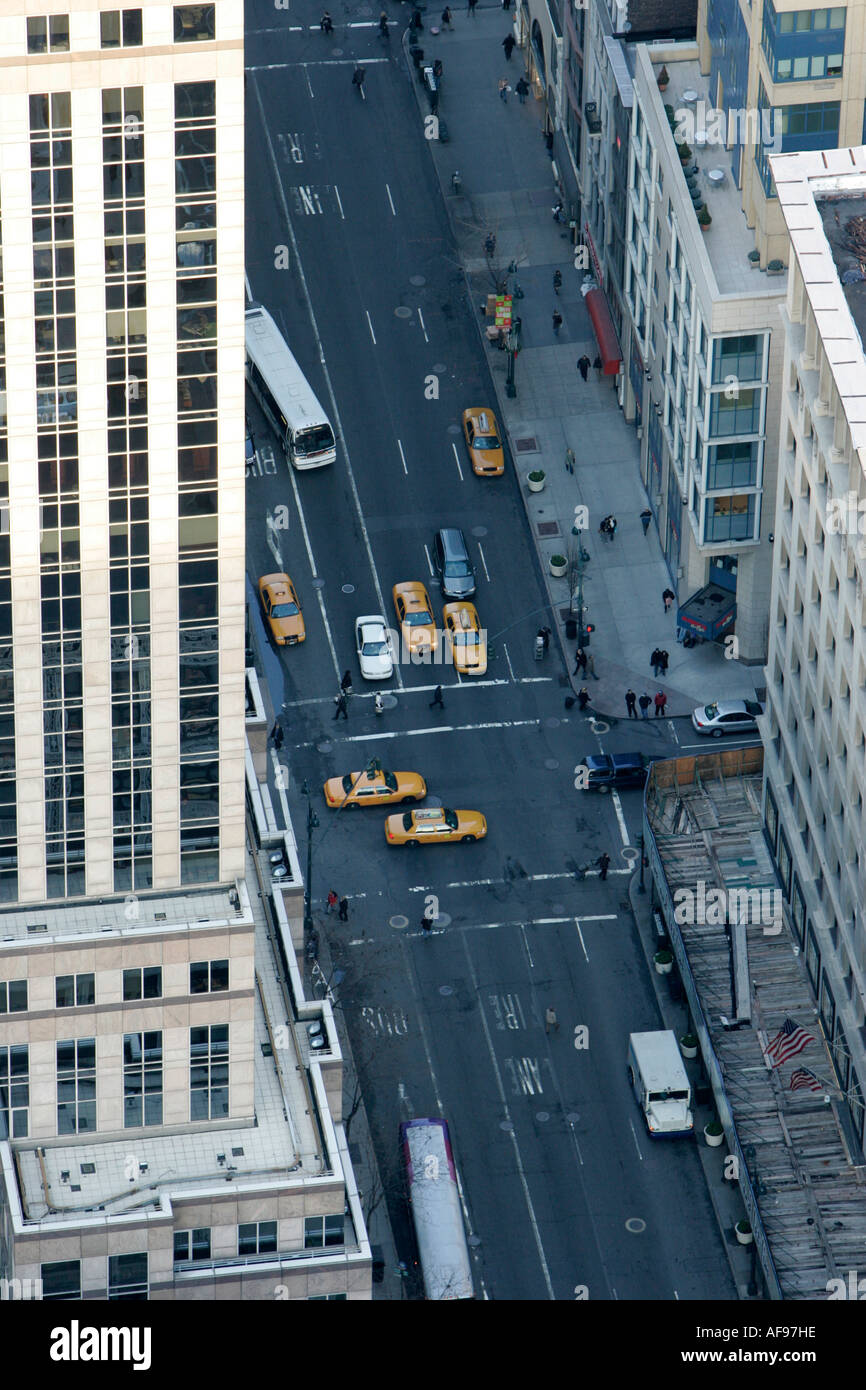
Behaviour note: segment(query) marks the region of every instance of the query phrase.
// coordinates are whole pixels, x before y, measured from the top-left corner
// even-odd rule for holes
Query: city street
[[[399,42],[408,7],[390,5],[391,37],[381,40],[370,8],[336,14],[332,38],[318,32],[319,11],[306,2],[287,13],[255,0],[247,6],[247,276],[250,297],[270,310],[332,421],[338,441],[336,465],[293,473],[257,405],[246,393],[257,453],[247,481],[247,563],[251,621],[267,647],[255,590],[260,575],[286,569],[296,585],[306,620],[307,642],[269,653],[264,674],[285,734],[289,808],[304,859],[307,779],[320,825],[314,836],[313,908],[341,977],[333,996],[345,1019],[376,1145],[399,1256],[414,1258],[397,1137],[400,1120],[441,1113],[451,1128],[477,1293],[494,1299],[730,1299],[736,1295],[693,1140],[652,1144],[626,1081],[628,1033],[661,1026],[654,991],[626,896],[637,859],[642,794],[602,796],[574,790],[574,769],[586,753],[636,751],[666,757],[697,742],[687,720],[596,722],[565,706],[567,671],[555,640],[541,663],[533,660],[534,633],[552,616],[511,457],[501,478],[473,475],[459,423],[466,406],[498,407],[490,372]],[[443,525],[464,530],[477,578],[476,606],[490,646],[487,674],[459,679],[453,665],[400,664],[383,689],[390,697],[382,717],[373,712],[373,683],[362,680],[353,647],[355,616],[379,612],[394,627],[393,584],[421,580],[440,622],[443,601],[431,564],[433,536]],[[427,804],[481,811],[488,820],[488,837],[475,843],[406,848],[385,843],[385,809],[328,810],[320,793],[325,778],[362,769],[375,757],[385,768],[420,772],[429,784]],[[347,667],[354,681],[347,720],[335,722],[334,694]],[[350,899],[347,923],[323,916],[330,888]],[[363,96],[350,86],[356,58],[368,69]],[[610,876],[575,872],[609,853]],[[544,1010],[553,1005],[559,1027],[545,1032]],[[444,708],[430,706],[438,683],[444,688]]]

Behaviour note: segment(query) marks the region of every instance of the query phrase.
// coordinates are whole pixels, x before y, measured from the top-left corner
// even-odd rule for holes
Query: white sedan
[[[357,618],[355,624],[355,644],[362,677],[367,680],[380,681],[390,678],[393,674],[394,659],[391,639],[383,617],[376,615],[365,615]]]

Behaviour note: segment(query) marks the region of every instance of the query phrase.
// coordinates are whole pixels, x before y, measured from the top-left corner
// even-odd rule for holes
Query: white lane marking
[[[473,679],[464,683],[443,685],[443,691],[455,691],[459,689],[483,689],[498,686],[507,686],[510,682],[505,679],[481,680]],[[332,703],[332,696],[308,697],[303,699],[284,702],[283,709],[296,708],[307,706]],[[435,684],[403,688],[405,695],[430,693],[436,689]],[[524,684],[533,683],[551,683],[552,677],[529,678],[515,678],[514,683]],[[354,692],[353,700],[374,698],[374,692]]]
[[[426,543],[424,545],[425,555],[427,560],[429,572],[431,578],[435,577],[435,573],[429,550],[429,549]]]
[[[516,1127],[512,1120],[496,1052],[490,1032],[485,1010],[482,1008],[479,1013],[502,1109],[510,1127],[508,1131],[513,1147],[515,1162],[529,1219],[533,1232],[541,1268],[550,1299],[555,1301],[555,1295],[532,1199],[522,1160]],[[468,970],[471,974],[474,997],[478,998],[482,989],[464,937],[464,949]]]
[[[597,914],[595,915],[582,915],[575,919],[578,923],[612,920],[617,920],[617,914]]]
[[[570,917],[526,918],[489,922],[452,924],[445,928],[439,928],[434,933],[411,932],[405,933],[402,939],[409,939],[432,935],[445,935],[463,932],[497,930],[505,928],[520,928],[528,954],[528,944],[525,937],[525,929],[530,926],[549,926],[575,923],[580,935],[580,923],[598,920],[616,920],[616,914],[609,914],[603,917]],[[366,937],[362,939],[349,940],[348,946],[375,944],[375,937]],[[422,891],[410,888],[410,892]]]
[[[300,495],[294,468],[288,464],[289,477],[301,525],[302,533],[313,578],[318,575],[318,571],[312,548],[311,542]],[[340,678],[340,667],[337,656],[324,600],[324,593],[322,587],[315,590],[336,676]]]
[[[365,313],[371,338],[374,345],[377,345],[377,341],[375,335],[369,311],[365,311]],[[362,94],[363,96],[363,89]]]
[[[479,541],[478,545],[478,549],[481,559],[486,579],[490,583],[490,578],[482,545]]]
[[[639,1145],[637,1136],[634,1127],[633,1122],[629,1119],[629,1124],[633,1137],[637,1153],[640,1161],[643,1161],[643,1156]]]
[[[502,729],[526,726],[538,727],[540,720],[536,719],[494,722],[456,726],[439,726],[381,733],[373,733],[341,738],[335,737],[330,741],[340,743],[354,743],[397,738],[469,731],[473,732],[491,729]],[[292,745],[296,749],[315,747],[322,737],[317,740],[304,742]],[[335,666],[337,672],[339,675],[339,666]]]
[[[685,745],[680,745],[684,750],[701,749],[706,752],[719,751],[723,749],[733,749],[737,751],[742,748],[746,748],[763,747],[760,741],[742,744],[732,744],[727,742],[723,743],[721,739],[719,740],[714,740],[715,748],[711,745],[708,748],[708,740],[699,744]]]
[[[283,71],[291,67],[303,66],[305,70],[318,67],[357,66],[356,58],[343,59],[335,57],[301,64],[293,63],[280,63],[261,65],[250,65],[245,68],[246,73],[254,73],[264,71]],[[364,58],[363,66],[367,67],[387,63],[390,59],[383,57]],[[312,26],[313,30],[318,29],[318,25]]]
[[[614,808],[624,846],[629,846],[630,843],[628,831],[623,812],[621,803],[618,792],[613,788],[611,791],[611,801]]]
[[[396,216],[396,211],[391,192],[389,185],[386,182],[385,188],[392,214],[392,215]]]
[[[514,672],[506,643],[503,641],[503,650],[505,655],[511,681],[514,682],[515,680]],[[541,678],[545,680],[550,678]]]
[[[574,918],[574,920],[581,946],[587,963],[589,963],[589,956],[580,926],[580,918]]]
[[[503,878],[483,878],[475,880],[450,882],[444,886],[448,889],[500,886],[515,880]],[[558,879],[574,879],[574,873],[568,871],[535,875],[527,875],[523,881],[534,882]],[[580,914],[580,921],[601,920],[614,920],[617,914],[604,914],[596,917]],[[408,892],[419,893],[435,892],[433,885],[419,885],[408,888]],[[608,874],[624,875],[634,873],[633,869],[609,869]],[[599,870],[586,870],[588,876],[598,876]]]
[[[521,929],[521,935],[528,962],[530,969],[534,969],[534,961],[528,939],[526,935],[525,924],[522,924]]]
[[[674,1299],[679,1302],[679,1296],[678,1292],[675,1288],[673,1291],[674,1295]]]
[[[304,73],[304,77],[308,89],[308,93],[311,99],[312,100],[316,99],[308,67],[305,64]]]
[[[342,220],[346,220],[345,214],[341,200],[338,186],[334,184],[334,189],[340,214]]]
[[[288,204],[259,89],[255,84],[255,92],[260,118],[264,131],[268,154],[274,175],[285,226],[291,242],[295,263],[306,306],[308,318],[313,332],[332,410],[332,419],[337,427],[337,433],[341,440],[347,475],[379,605],[379,612],[385,613],[384,598],[373,554],[368,530],[361,505],[354,472],[335,394],[330,376],[306,278],[302,265],[298,243],[290,217]],[[402,675],[398,667],[396,673],[398,687],[403,688]]]
[[[403,470],[405,475],[408,476],[408,469],[402,444],[402,440],[398,439],[397,444],[401,459]]]
[[[422,331],[424,337],[425,343],[429,343],[429,339],[423,317],[423,314],[419,306],[417,312],[419,321]]]
[[[679,740],[675,724],[673,719],[668,719],[667,722],[672,736],[675,742],[679,745]]]
[[[452,443],[452,447],[454,454],[458,472],[461,482],[464,481],[464,478],[458,452],[456,445]]]

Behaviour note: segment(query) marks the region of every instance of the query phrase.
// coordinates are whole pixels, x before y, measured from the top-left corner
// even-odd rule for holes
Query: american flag
[[[788,1016],[776,1036],[768,1045],[766,1054],[771,1060],[774,1067],[778,1067],[798,1054],[810,1043],[815,1041],[814,1037]]]
[[[795,1091],[801,1089],[808,1089],[812,1091],[822,1091],[824,1088],[812,1071],[806,1068],[800,1068],[792,1071],[790,1082],[790,1090]]]

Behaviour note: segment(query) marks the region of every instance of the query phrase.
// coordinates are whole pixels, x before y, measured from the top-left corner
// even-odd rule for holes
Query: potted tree
[[[748,259],[753,269],[754,268],[760,268],[760,251],[756,248],[748,253]]]
[[[657,76],[657,84],[660,91],[664,92],[669,84],[669,75],[666,67],[663,63],[662,67]]]
[[[678,152],[681,163],[685,166],[692,159],[692,151],[687,142],[684,141],[678,145]]]
[[[567,572],[568,564],[567,558],[560,554],[555,554],[550,557],[549,564],[551,575],[554,577],[561,578],[565,576]]]
[[[672,971],[673,963],[673,954],[668,950],[660,950],[654,954],[653,958],[656,971],[660,974],[667,974]]]
[[[711,1147],[716,1147],[722,1145],[724,1138],[724,1131],[721,1123],[717,1120],[713,1120],[704,1127],[704,1133],[706,1144]]]
[[[706,205],[702,205],[697,214],[697,220],[702,231],[706,232],[711,225],[712,219]]]
[[[735,1224],[735,1232],[737,1241],[742,1245],[750,1245],[753,1241],[753,1232],[750,1224],[747,1219],[742,1219]]]
[[[680,1037],[680,1047],[683,1057],[690,1059],[696,1058],[698,1049],[698,1039],[696,1035],[688,1033]]]
[[[543,470],[537,469],[529,472],[527,480],[530,492],[539,492],[543,489],[545,482],[545,474]]]
[[[785,268],[783,262],[779,259],[771,259],[767,265],[767,270],[768,274],[782,274]]]

